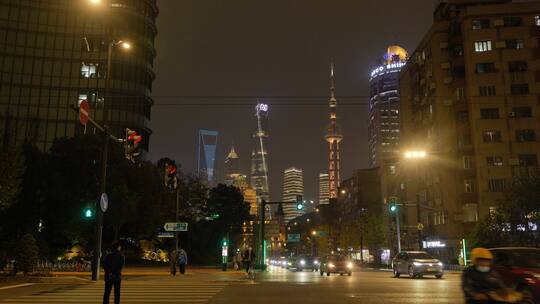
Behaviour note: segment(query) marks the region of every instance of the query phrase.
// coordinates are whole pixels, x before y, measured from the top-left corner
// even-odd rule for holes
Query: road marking
[[[189,282],[151,282],[123,281],[121,289],[121,303],[128,303],[206,303],[229,284],[225,282],[221,283]],[[98,283],[79,286],[74,288],[46,291],[11,299],[0,300],[0,303],[36,304],[41,303],[45,304],[52,303],[62,304],[67,303],[101,303],[104,289],[103,281]],[[112,300],[114,292],[110,295]]]
[[[10,289],[15,288],[29,286],[34,285],[34,283],[25,283],[21,284],[8,286],[0,287],[0,290]]]

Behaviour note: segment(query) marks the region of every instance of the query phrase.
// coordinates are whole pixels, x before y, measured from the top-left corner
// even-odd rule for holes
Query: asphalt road
[[[413,279],[406,277],[395,279],[390,272],[380,271],[356,271],[351,277],[335,275],[321,277],[317,272],[293,272],[278,268],[271,268],[267,273],[258,273],[255,281],[247,280],[242,273],[234,272],[220,272],[194,273],[183,277],[157,276],[153,274],[127,277],[122,283],[122,303],[187,303],[234,304],[329,303],[360,303],[364,304],[375,303],[428,303],[432,304],[445,303],[463,303],[459,274],[449,273],[441,280],[433,278]],[[79,280],[75,281],[30,285],[4,289],[0,289],[0,303],[22,303],[26,304],[47,303],[101,303],[103,282],[93,283]]]

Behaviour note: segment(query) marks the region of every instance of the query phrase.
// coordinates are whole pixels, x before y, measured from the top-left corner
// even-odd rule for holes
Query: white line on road
[[[8,286],[0,287],[0,290],[10,289],[15,288],[29,286],[34,285],[34,283],[25,283],[21,284]]]

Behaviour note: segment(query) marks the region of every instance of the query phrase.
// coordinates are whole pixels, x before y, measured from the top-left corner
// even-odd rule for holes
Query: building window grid
[[[488,179],[488,190],[491,192],[503,192],[505,189],[505,180],[503,179]]]
[[[480,115],[481,119],[499,119],[500,117],[499,112],[499,108],[484,108],[480,109]]]
[[[500,167],[504,165],[502,156],[487,156],[486,158],[486,162],[488,166],[493,167]]]
[[[496,90],[495,86],[491,85],[487,86],[479,86],[479,95],[483,97],[490,96],[495,96],[496,94]]]
[[[530,129],[521,129],[515,131],[516,141],[519,142],[531,142],[536,141],[536,135],[534,130]]]
[[[502,141],[502,136],[500,131],[496,130],[488,130],[483,132],[483,141],[487,143],[500,142]]]

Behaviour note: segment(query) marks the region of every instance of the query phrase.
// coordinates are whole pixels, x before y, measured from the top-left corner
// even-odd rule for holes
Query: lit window
[[[463,156],[463,168],[466,169],[471,169],[472,167],[472,156]]]
[[[478,217],[477,204],[473,203],[468,203],[470,204],[464,204],[463,207],[463,221],[466,222],[476,222],[478,221]]]
[[[97,76],[97,65],[92,63],[89,63],[87,64],[83,62],[81,63],[80,74],[82,78],[96,78]]]
[[[497,167],[503,166],[503,160],[502,156],[487,156],[486,158],[486,162],[488,166]]]
[[[474,181],[475,180],[469,179],[465,179],[464,182],[464,189],[466,193],[471,193],[475,192]]]
[[[540,26],[540,16],[536,15],[538,16],[535,16],[535,24],[536,26]]]
[[[490,40],[486,41],[476,41],[475,44],[475,52],[482,52],[491,51],[492,49],[492,44]]]
[[[500,131],[496,130],[489,130],[483,132],[483,141],[487,143],[492,142],[501,142],[502,140],[502,136]]]

